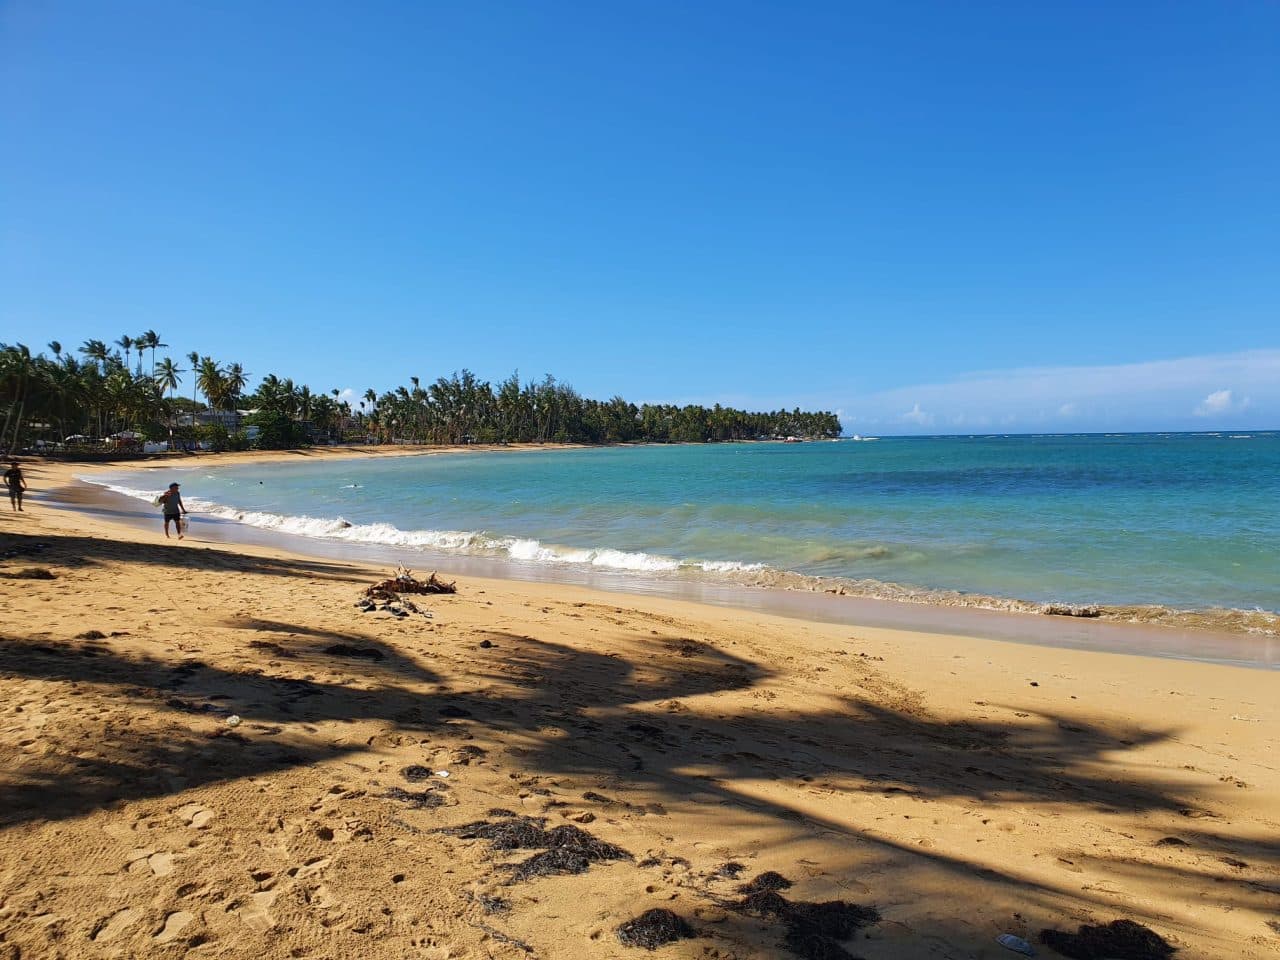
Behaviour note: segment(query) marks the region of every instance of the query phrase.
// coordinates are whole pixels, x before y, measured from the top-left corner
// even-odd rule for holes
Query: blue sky
[[[325,388],[383,388],[467,366],[486,378],[553,373],[590,396],[839,409],[851,433],[1280,427],[1280,6],[1273,3],[471,3],[7,2],[0,12],[0,342],[69,343],[156,328],[178,355],[194,350]]]

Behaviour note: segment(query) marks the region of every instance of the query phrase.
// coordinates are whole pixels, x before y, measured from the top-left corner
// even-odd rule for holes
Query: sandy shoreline
[[[1039,603],[1003,598],[913,589],[882,582],[868,593],[862,582],[835,578],[814,578],[780,571],[734,576],[659,578],[566,565],[529,564],[473,555],[297,535],[202,515],[196,519],[206,537],[228,543],[250,542],[323,558],[415,567],[426,565],[489,578],[568,583],[614,592],[661,596],[830,623],[976,636],[1076,649],[1104,650],[1280,670],[1279,616],[1256,610],[1180,610],[1154,606],[1105,606],[1097,619],[1042,615]],[[74,480],[95,473],[135,470],[157,473],[157,489],[174,476],[196,469],[290,462],[573,449],[578,445],[415,447],[350,447],[173,457],[119,464],[50,464],[45,466],[56,499],[70,505],[116,516],[133,515],[135,526],[149,526],[154,518],[148,505]]]
[[[800,620],[660,598],[606,594],[570,585],[461,578],[457,596],[415,598],[432,618],[356,610],[360,590],[386,570],[357,562],[304,557],[266,546],[172,541],[107,516],[50,510],[35,501],[28,514],[0,516],[0,672],[6,696],[0,707],[0,957],[194,956],[259,957],[644,957],[618,942],[613,928],[649,907],[667,907],[686,919],[700,936],[661,948],[658,957],[789,957],[779,924],[731,909],[740,898],[723,865],[743,864],[740,881],[771,869],[794,881],[787,898],[876,905],[882,916],[845,946],[861,958],[1009,957],[993,937],[1130,917],[1160,933],[1188,957],[1272,957],[1280,947],[1274,907],[1280,892],[1276,675],[1265,671]],[[495,808],[575,825],[631,854],[578,873],[507,884],[508,865],[534,854],[431,831],[485,818]],[[46,489],[84,465],[30,466],[33,486]]]

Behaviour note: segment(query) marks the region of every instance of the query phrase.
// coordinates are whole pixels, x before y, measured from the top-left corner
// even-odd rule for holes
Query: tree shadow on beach
[[[1096,726],[1043,711],[1005,719],[953,722],[933,714],[918,700],[877,684],[875,667],[860,668],[867,683],[806,703],[803,697],[776,700],[769,686],[775,675],[765,664],[689,637],[618,630],[586,650],[506,630],[472,631],[464,648],[425,638],[418,645],[374,636],[377,624],[359,620],[359,631],[299,626],[262,616],[226,618],[222,625],[243,643],[214,664],[194,657],[170,660],[127,654],[104,642],[0,637],[0,676],[65,684],[76,693],[100,692],[133,708],[131,722],[84,750],[37,731],[3,748],[4,773],[0,775],[0,827],[74,817],[131,800],[176,795],[191,788],[334,761],[368,746],[314,731],[317,724],[371,721],[421,735],[460,732],[508,750],[527,774],[591,783],[597,792],[637,790],[671,808],[705,812],[730,842],[735,830],[768,826],[774,837],[822,837],[832,853],[827,871],[893,867],[895,887],[909,885],[914,871],[940,877],[976,905],[994,890],[1015,891],[1024,902],[1047,904],[1057,897],[1106,908],[1107,896],[1080,890],[1070,879],[1050,884],[983,861],[920,847],[839,815],[836,805],[843,796],[872,795],[920,802],[955,800],[987,812],[1037,805],[1089,812],[1212,818],[1178,783],[1152,769],[1125,765],[1133,751],[1169,740],[1176,730]],[[1108,869],[1148,882],[1215,884],[1216,903],[1254,907],[1267,888],[1240,889],[1241,870],[1221,860],[1228,856],[1274,872],[1280,865],[1278,845],[1205,831],[1183,834],[1188,850],[1148,861],[1115,859]],[[6,534],[0,548],[50,545],[15,562],[43,554],[88,564],[122,560],[164,566],[202,562],[208,570],[247,570],[277,576],[359,581],[356,569],[341,564],[235,556],[194,557],[162,546],[119,545],[94,538],[40,536],[27,542]],[[460,671],[476,681],[477,690],[442,690],[443,678]],[[221,722],[231,712],[244,719],[236,731]],[[972,935],[957,929],[957,943]]]
[[[45,533],[35,534],[10,528],[0,531],[0,558],[33,565],[53,565],[74,569],[98,567],[113,562],[123,562],[176,570],[205,571],[226,571],[351,582],[367,582],[358,569],[348,564],[290,556],[259,556],[216,549],[187,540],[152,544],[117,541],[103,537]],[[6,576],[6,570],[0,566],[0,579]]]

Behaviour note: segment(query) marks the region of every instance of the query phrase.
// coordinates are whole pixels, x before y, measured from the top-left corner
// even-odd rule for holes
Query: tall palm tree
[[[187,355],[187,359],[191,365],[190,369],[193,374],[197,376],[193,376],[193,395],[192,399],[193,403],[192,421],[192,425],[195,425],[194,407],[197,402],[196,397],[196,393],[198,385],[198,374],[201,359],[199,354],[194,351]]]
[[[62,349],[62,345],[57,339],[49,342],[48,346],[50,350],[54,355],[56,360],[61,361]]]
[[[134,339],[127,335],[122,335],[119,339],[115,341],[115,345],[120,347],[124,351],[125,357],[124,365],[126,370],[129,368],[129,360],[131,351],[135,344]]]
[[[170,403],[168,404],[169,418],[170,449],[172,449],[173,437],[173,413],[172,400],[174,392],[181,381],[179,375],[183,370],[178,367],[170,357],[166,357],[160,362],[158,372],[153,372],[153,380],[161,391],[167,390],[170,395]]]
[[[152,374],[154,378],[156,368],[155,349],[169,346],[161,341],[157,331],[149,329],[139,336],[136,342],[140,350],[145,349],[150,349],[152,353]]]

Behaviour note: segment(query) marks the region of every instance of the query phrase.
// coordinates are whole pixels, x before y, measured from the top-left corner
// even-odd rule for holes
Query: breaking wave
[[[1035,614],[1062,614],[1122,622],[1280,636],[1280,614],[1260,609],[1182,609],[1161,605],[1078,605],[1026,600],[946,589],[926,588],[871,579],[815,576],[754,563],[676,558],[607,548],[583,548],[549,544],[536,539],[492,535],[484,531],[402,530],[387,523],[353,524],[342,518],[322,518],[238,509],[195,497],[186,499],[188,506],[203,514],[276,532],[320,539],[457,553],[518,562],[578,566],[659,576],[701,576],[732,584],[902,602]],[[85,476],[77,478],[134,499],[152,502],[156,493]],[[870,557],[883,548],[872,547],[863,552]]]
[[[714,574],[747,573],[766,570],[765,565],[728,561],[680,559],[645,553],[603,548],[581,548],[544,543],[535,539],[498,536],[481,531],[403,530],[387,523],[355,524],[340,518],[322,518],[239,509],[193,497],[184,499],[188,507],[202,514],[249,525],[262,529],[306,537],[366,544],[465,553],[478,556],[536,563],[582,565],[612,570],[651,573],[674,573],[687,570]],[[85,476],[81,479],[129,497],[150,502],[155,496],[154,492],[106,482]]]

